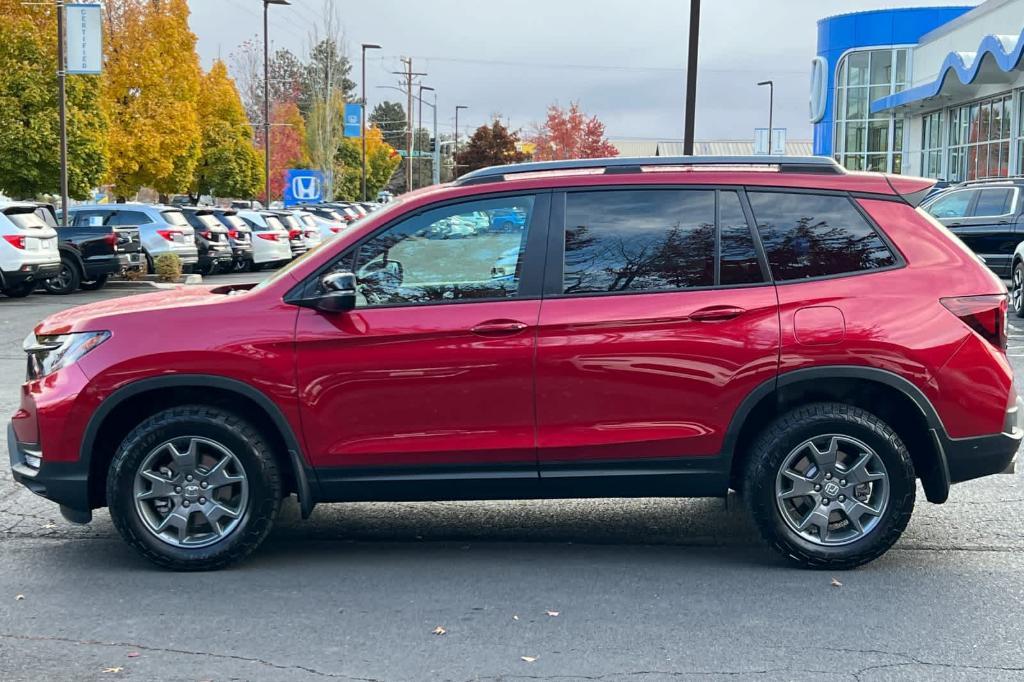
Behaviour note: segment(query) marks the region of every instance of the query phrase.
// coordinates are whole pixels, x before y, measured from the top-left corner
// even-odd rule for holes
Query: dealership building
[[[872,170],[919,175],[956,181],[1024,174],[1024,0],[989,0],[977,6],[905,8],[870,11],[829,17],[818,21],[818,52],[812,64],[811,121],[814,125],[813,153],[834,157],[850,170]]]

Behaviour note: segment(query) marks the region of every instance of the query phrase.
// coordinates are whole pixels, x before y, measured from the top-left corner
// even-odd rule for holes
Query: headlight
[[[110,337],[109,331],[99,331],[97,332],[80,332],[56,335],[37,336],[33,333],[29,334],[23,342],[23,348],[28,355],[27,376],[29,380],[41,378],[75,362]]]

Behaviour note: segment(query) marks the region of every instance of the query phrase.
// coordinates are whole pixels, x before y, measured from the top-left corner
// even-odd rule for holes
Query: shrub
[[[154,262],[154,267],[158,280],[162,282],[175,282],[179,280],[182,274],[182,264],[179,256],[172,253],[158,255]]]

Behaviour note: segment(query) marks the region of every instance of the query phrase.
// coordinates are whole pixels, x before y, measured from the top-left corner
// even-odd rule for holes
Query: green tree
[[[59,193],[59,124],[57,108],[56,52],[53,39],[56,18],[51,7],[25,6],[17,0],[1,0],[0,5],[0,99],[0,191],[13,197],[32,198],[38,195]],[[100,76],[71,75],[66,78],[69,194],[72,198],[85,199],[102,180],[107,164],[106,141],[107,119],[99,106]]]
[[[335,38],[329,37],[317,41],[310,49],[309,58],[304,67],[304,73],[302,81],[302,90],[298,103],[303,115],[308,117],[314,105],[326,99],[332,99],[337,95],[343,102],[354,99],[355,82],[350,78],[352,66],[346,54]]]
[[[253,134],[234,83],[229,77],[224,63],[218,59],[202,80],[202,96],[198,103],[199,122],[202,133],[201,154],[193,181],[191,192],[194,198],[204,194],[216,196],[248,198],[254,196],[263,184],[263,159],[253,146]]]
[[[369,122],[375,127],[381,131],[384,141],[395,149],[405,149],[407,145],[406,139],[407,127],[407,119],[405,111],[401,104],[389,101],[385,101],[376,105],[368,117]]]
[[[489,166],[521,162],[529,159],[529,155],[516,148],[519,141],[518,134],[510,132],[497,118],[490,126],[484,125],[479,127],[474,133],[467,144],[456,154],[456,161],[460,175],[470,171]]]
[[[178,193],[188,189],[193,180],[202,142],[197,105],[200,95],[201,70],[195,49],[196,37],[188,28],[189,9],[186,0],[109,0],[106,4],[106,67],[103,102],[111,121],[109,142],[110,160],[110,180],[118,197],[133,195],[145,185],[163,194]]]
[[[370,128],[365,131],[367,143],[367,197],[373,199],[380,190],[386,187],[400,164],[401,160],[396,151],[384,141],[380,129]],[[362,199],[361,174],[361,138],[345,138],[339,148],[336,158],[334,199],[338,200],[353,201]]]

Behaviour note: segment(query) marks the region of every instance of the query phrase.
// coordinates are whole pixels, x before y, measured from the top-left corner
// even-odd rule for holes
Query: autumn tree
[[[530,141],[535,144],[534,159],[539,161],[569,159],[594,158],[617,156],[619,151],[605,138],[605,127],[596,116],[587,117],[580,109],[578,102],[572,102],[568,110],[560,108],[557,104],[549,105],[547,118],[544,124],[537,129]]]
[[[31,198],[44,193],[55,194],[60,192],[59,165],[59,125],[57,100],[56,51],[53,39],[56,29],[56,16],[52,6],[25,5],[19,0],[0,0],[0,107],[0,192],[19,198]],[[99,105],[100,76],[72,75],[66,78],[69,195],[84,200],[102,180],[107,164],[106,136],[108,121]]]
[[[217,59],[209,72],[203,76],[201,87],[203,93],[198,103],[199,122],[202,133],[201,152],[191,190],[193,198],[206,194],[223,197],[252,197],[263,185],[263,160],[253,145],[253,133],[248,121],[239,95],[224,63]]]
[[[312,167],[322,171],[325,196],[333,196],[335,180],[334,173],[337,153],[344,139],[344,107],[350,92],[355,85],[348,77],[351,67],[345,54],[341,20],[338,8],[332,3],[324,1],[320,16],[310,40],[309,61],[305,68],[302,98],[298,104],[307,122],[307,141]]]
[[[195,49],[196,37],[188,28],[188,0],[109,0],[106,4],[106,61],[102,103],[110,119],[109,151],[110,159],[109,177],[117,196],[132,196],[144,185],[164,194],[181,192],[190,187],[199,158],[202,138],[197,105],[200,97],[201,70]]]
[[[387,186],[401,162],[401,158],[393,148],[385,142],[379,129],[372,127],[365,130],[366,140],[367,184],[367,197],[375,197],[379,191]],[[336,179],[334,199],[339,200],[353,201],[362,199],[361,172],[361,140],[357,138],[345,138],[340,147],[336,159]]]
[[[496,118],[491,125],[483,125],[477,128],[466,145],[461,147],[455,158],[460,175],[470,171],[489,166],[522,162],[529,159],[529,155],[516,148],[519,139],[517,134],[509,130]]]
[[[271,112],[271,128],[270,137],[271,143],[270,184],[271,198],[263,198],[266,206],[270,201],[281,197],[284,187],[286,170],[292,168],[307,168],[311,165],[306,145],[306,134],[305,123],[295,102],[282,102],[275,104]]]

